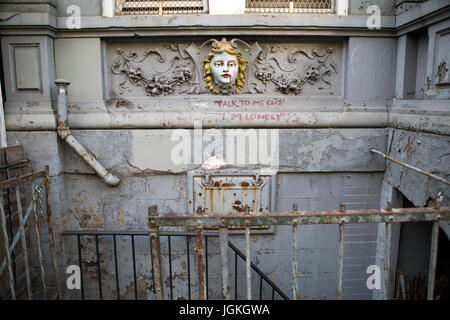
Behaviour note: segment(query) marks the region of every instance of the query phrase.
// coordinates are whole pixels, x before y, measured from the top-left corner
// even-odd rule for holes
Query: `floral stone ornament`
[[[213,41],[212,48],[208,56],[204,61],[204,82],[207,89],[214,94],[238,94],[245,86],[245,81],[248,62],[243,59],[242,52],[237,50],[237,45],[232,41],[227,41],[224,37],[221,41]]]

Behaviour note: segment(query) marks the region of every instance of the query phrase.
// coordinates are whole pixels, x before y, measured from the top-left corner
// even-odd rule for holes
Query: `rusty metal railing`
[[[0,215],[1,229],[3,241],[2,245],[5,257],[2,260],[0,266],[0,276],[6,269],[8,274],[9,282],[10,295],[13,300],[17,298],[16,292],[17,286],[14,272],[12,267],[13,263],[12,258],[17,245],[20,241],[23,250],[24,260],[24,267],[26,282],[26,287],[28,299],[33,300],[32,279],[29,249],[27,245],[27,229],[34,229],[36,239],[36,243],[32,243],[37,247],[43,298],[48,299],[48,291],[45,274],[43,253],[41,245],[41,235],[39,229],[39,215],[45,214],[48,229],[48,233],[54,273],[55,273],[57,289],[57,297],[62,298],[62,292],[59,282],[58,269],[56,259],[56,255],[52,224],[50,200],[50,190],[49,169],[47,166],[45,170],[27,174],[4,181],[0,182],[0,190],[2,195],[0,198]],[[11,218],[12,212],[7,215],[4,209],[4,202],[3,198],[7,190],[13,190],[17,203],[17,209],[15,213],[18,217],[19,221],[19,228],[10,235],[8,233],[7,224],[7,218]],[[26,209],[22,206],[23,190],[26,186],[31,188],[32,198]]]
[[[307,14],[325,14],[334,13],[335,9],[335,0],[246,0],[245,9],[245,13],[256,14],[292,14],[296,13]]]
[[[165,1],[157,0],[116,0],[116,15],[173,15],[196,14],[207,13],[207,0],[190,0],[192,1],[180,0]]]
[[[103,241],[108,237],[112,237],[114,272],[116,288],[114,295],[116,299],[121,299],[120,277],[131,278],[119,270],[118,255],[116,239],[128,236],[132,247],[127,252],[133,265],[127,269],[133,271],[134,287],[134,298],[138,299],[138,291],[136,267],[135,242],[136,237],[145,237],[151,258],[152,272],[147,276],[152,278],[154,298],[159,299],[174,299],[174,282],[177,277],[172,269],[175,251],[179,260],[182,248],[174,249],[172,239],[179,237],[186,237],[185,248],[187,254],[183,263],[187,264],[187,298],[209,299],[208,272],[209,268],[208,239],[219,238],[220,257],[221,299],[228,300],[233,298],[231,286],[234,277],[234,299],[238,299],[238,261],[243,260],[245,267],[245,281],[240,281],[241,287],[245,283],[246,291],[244,295],[246,299],[258,298],[258,294],[251,289],[258,288],[250,272],[255,272],[259,277],[259,299],[263,298],[262,290],[263,282],[268,284],[272,291],[272,299],[275,294],[283,299],[290,298],[251,261],[252,254],[250,236],[250,228],[262,225],[292,225],[292,298],[299,299],[300,288],[298,282],[299,269],[298,244],[298,226],[316,224],[339,224],[339,237],[337,269],[337,298],[342,300],[344,245],[344,226],[348,224],[385,223],[387,244],[384,269],[385,299],[389,297],[388,289],[390,269],[390,247],[392,223],[402,222],[433,221],[428,282],[428,299],[433,299],[437,257],[439,221],[450,219],[450,207],[440,207],[438,202],[434,207],[393,209],[388,205],[386,209],[348,210],[342,204],[339,210],[302,212],[293,207],[293,212],[225,214],[178,214],[170,215],[158,214],[155,206],[149,207],[149,231],[112,231],[90,230],[64,231],[63,236],[76,236],[76,254],[81,272],[81,298],[86,299],[84,284],[97,282],[98,299],[106,298],[102,289],[106,280],[101,272],[107,262],[102,258],[107,250],[104,243],[100,246],[98,241]],[[245,228],[245,248],[242,252],[228,240],[229,228]],[[197,261],[197,276],[198,296],[191,293],[193,272],[190,266]],[[180,232],[164,231],[165,227],[181,227],[190,232]],[[233,264],[229,259],[229,249],[234,255],[234,274],[229,269]],[[193,247],[190,239],[194,240],[196,261],[189,255]],[[84,272],[94,265],[96,270],[90,270],[91,278],[83,276]],[[88,247],[96,248],[94,253],[86,251]],[[84,261],[82,256],[91,257],[91,261]],[[210,232],[211,228],[216,228],[219,232]],[[167,250],[161,252],[162,243]],[[109,287],[114,287],[110,282]]]
[[[80,273],[80,297],[82,301],[88,298],[85,286],[87,282],[95,282],[98,290],[93,299],[100,299],[109,298],[118,300],[131,298],[137,300],[143,297],[138,292],[137,283],[138,273],[137,275],[136,247],[135,242],[137,238],[149,238],[149,232],[145,231],[81,230],[68,230],[63,232],[64,237],[75,237],[76,243],[76,258]],[[187,284],[187,299],[193,299],[191,282],[192,276],[192,262],[190,257],[191,245],[190,239],[197,239],[198,234],[194,232],[170,232],[164,231],[158,233],[159,238],[164,237],[167,241],[168,249],[167,253],[168,263],[166,267],[168,271],[167,277],[169,290],[168,297],[173,300],[174,294],[174,285],[172,281],[174,277],[172,256],[175,249],[170,246],[173,238],[185,237],[185,245],[186,255],[185,260],[187,272],[186,280]],[[163,300],[163,285],[162,276],[153,277],[160,274],[163,268],[160,257],[160,248],[154,246],[158,242],[154,239],[149,241],[152,260],[152,272],[146,276],[152,278],[155,297]],[[103,290],[106,274],[102,273],[101,265],[107,262],[101,258],[103,253],[111,249],[105,245],[101,246],[99,242],[110,237],[112,241],[113,271],[114,269],[113,285],[115,292],[107,298]],[[263,299],[263,283],[267,284],[270,289],[272,301],[278,297],[289,300],[286,294],[252,262],[251,269],[259,276],[259,298]],[[124,238],[129,239],[130,247],[127,258],[132,261],[131,276],[126,274],[126,270],[121,270],[117,256],[125,254],[117,249],[117,240],[124,240]],[[205,280],[203,295],[205,299],[209,299],[208,270],[208,239],[218,237],[218,233],[204,232],[204,259],[203,271],[205,275]],[[238,266],[240,260],[246,261],[246,256],[228,240],[227,247],[231,249],[234,257],[234,299],[238,300]],[[95,276],[93,280],[85,274],[86,269],[84,256],[90,254],[82,249],[87,246],[88,241],[93,241],[95,250],[91,255],[95,257]],[[130,277],[134,280],[131,295],[121,296],[124,290],[120,285],[121,277]],[[227,291],[226,299],[231,299],[231,291]],[[156,266],[153,260],[159,260]]]
[[[197,227],[198,250],[197,252],[199,269],[198,273],[199,299],[205,299],[203,291],[205,276],[202,266],[204,265],[202,243],[204,236],[203,232],[204,228],[218,227],[220,230],[219,235],[221,246],[221,254],[223,261],[221,265],[223,298],[229,297],[227,285],[228,265],[225,247],[223,244],[227,242],[229,227],[244,227],[246,231],[246,256],[247,300],[252,298],[251,276],[249,267],[251,258],[250,237],[250,228],[254,226],[267,225],[291,225],[293,242],[292,279],[293,297],[297,300],[299,290],[297,282],[298,274],[297,239],[297,226],[315,224],[339,224],[339,249],[337,298],[342,300],[342,290],[344,247],[344,225],[355,223],[385,223],[386,229],[386,240],[387,246],[384,269],[385,291],[385,299],[388,299],[388,288],[390,268],[390,256],[391,224],[397,222],[432,221],[433,223],[428,281],[428,299],[433,299],[437,256],[437,248],[439,220],[450,220],[450,207],[441,207],[437,203],[436,207],[393,209],[389,207],[385,209],[357,210],[346,210],[344,205],[341,205],[340,210],[324,211],[262,213],[248,214],[189,214],[165,215],[149,214],[149,222],[151,229],[150,235],[156,243],[160,242],[158,231],[160,227]],[[156,259],[154,263],[155,271],[161,269],[160,260]],[[162,285],[155,290],[162,292]],[[162,282],[162,277],[159,282],[155,280],[155,285]],[[155,277],[160,277],[160,273],[155,273]]]

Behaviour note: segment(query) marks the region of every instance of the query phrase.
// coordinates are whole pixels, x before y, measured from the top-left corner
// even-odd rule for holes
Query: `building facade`
[[[282,9],[264,9],[264,2],[228,1],[130,1],[38,0],[0,2],[4,145],[20,144],[37,171],[48,164],[51,178],[52,205],[60,277],[65,280],[68,265],[78,264],[73,238],[63,235],[64,230],[148,231],[148,207],[157,205],[160,215],[195,214],[200,207],[202,212],[252,212],[335,210],[343,203],[347,209],[385,208],[389,201],[395,207],[425,207],[443,193],[442,205],[449,205],[450,190],[446,184],[393,163],[374,153],[373,149],[448,180],[450,174],[450,6],[448,1],[361,0],[311,1],[322,5],[309,10],[300,1],[272,1]],[[337,225],[299,226],[298,246],[300,298],[336,299],[339,229]],[[382,224],[346,225],[343,263],[343,299],[382,299],[385,288],[370,289],[367,287],[368,265],[384,266],[384,228]],[[262,227],[251,231],[252,262],[291,298],[291,240],[288,226]],[[393,226],[389,296],[393,295],[397,268],[413,275],[428,271],[431,225],[425,222]],[[154,298],[148,239],[132,240],[136,272],[123,273],[119,281],[119,297]],[[164,298],[188,299],[184,244],[173,237],[170,276],[167,268],[163,268]],[[111,238],[100,239],[103,298],[116,298]],[[87,236],[83,245],[85,298],[97,298],[95,245]],[[209,299],[220,299],[219,245],[216,238],[209,238]],[[70,126],[70,133],[105,169],[102,175],[74,151],[64,139]],[[132,270],[129,238],[117,238],[120,270]],[[68,122],[58,123],[58,88],[54,80],[65,79],[70,85],[57,80],[60,88],[67,89]],[[251,196],[241,188],[207,188],[208,181],[232,185],[258,183]],[[220,53],[232,71],[225,76],[213,74]],[[239,229],[229,239],[243,250],[244,236]],[[163,265],[167,265],[168,241],[162,240]],[[65,298],[80,298],[80,292],[66,290]],[[439,224],[445,235],[450,228],[445,220]],[[195,280],[193,277],[192,297],[196,297]]]

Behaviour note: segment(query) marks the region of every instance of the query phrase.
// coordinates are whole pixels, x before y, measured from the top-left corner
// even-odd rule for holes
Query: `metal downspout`
[[[100,176],[107,185],[112,186],[116,186],[120,184],[120,179],[112,174],[103,167],[91,153],[72,136],[68,123],[67,100],[67,88],[71,82],[62,79],[58,79],[54,81],[57,86],[58,94],[57,119],[57,128],[58,136],[64,141],[80,156],[86,161],[89,166],[93,168],[96,173]]]

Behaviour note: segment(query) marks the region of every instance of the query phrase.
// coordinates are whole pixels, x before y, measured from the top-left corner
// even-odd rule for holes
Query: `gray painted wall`
[[[185,128],[192,135],[193,119],[202,119],[206,127],[223,129],[240,127],[280,129],[280,165],[277,180],[276,210],[291,210],[293,202],[302,210],[331,210],[343,203],[350,209],[378,208],[387,197],[381,185],[393,186],[417,206],[423,206],[441,190],[447,195],[443,204],[448,204],[449,190],[441,184],[392,164],[369,152],[369,148],[375,148],[403,161],[448,178],[449,123],[448,86],[435,86],[435,78],[422,96],[419,92],[425,78],[433,76],[448,44],[443,31],[447,26],[445,19],[435,20],[449,12],[439,7],[419,25],[428,27],[428,33],[405,35],[403,39],[395,36],[394,9],[390,1],[351,1],[348,17],[324,16],[319,19],[309,16],[300,22],[294,17],[242,17],[236,16],[198,17],[200,25],[210,26],[190,28],[193,17],[101,18],[99,2],[69,1],[81,5],[83,16],[82,30],[67,30],[64,18],[68,1],[58,2],[57,14],[53,2],[39,12],[20,14],[7,24],[1,21],[2,53],[6,80],[12,79],[18,69],[9,62],[15,56],[11,47],[32,42],[40,61],[42,86],[39,90],[15,89],[13,81],[6,89],[5,114],[9,145],[20,143],[38,171],[49,164],[52,178],[52,200],[61,270],[75,261],[73,241],[60,235],[64,229],[147,230],[147,208],[157,204],[161,214],[185,212],[187,207],[187,170],[196,169],[198,165],[175,167],[167,162],[171,135],[176,128]],[[125,43],[144,52],[149,46],[176,45],[181,41],[168,35],[188,35],[196,43],[223,36],[243,38],[251,43],[256,39],[262,44],[272,43],[275,34],[278,44],[311,48],[317,45],[338,44],[337,73],[333,96],[317,97],[307,90],[299,95],[265,94],[267,100],[282,99],[284,104],[277,106],[243,106],[239,109],[221,109],[216,102],[219,97],[203,94],[151,97],[131,95],[112,100],[104,100],[113,85],[109,64],[115,44]],[[336,298],[338,238],[338,226],[303,226],[299,228],[300,295],[305,298]],[[347,225],[345,230],[344,287],[343,296],[347,299],[369,299],[376,296],[366,286],[366,266],[378,263],[380,228],[376,225]],[[252,236],[252,260],[291,296],[291,248],[290,227],[277,227],[273,233]],[[69,123],[75,137],[92,152],[102,164],[123,180],[118,188],[106,187],[94,173],[56,134],[54,78],[68,78],[72,83],[69,89]],[[148,242],[136,240],[138,290],[141,297],[152,298]],[[186,297],[186,272],[183,244],[174,241],[175,298]],[[114,295],[113,268],[110,238],[101,241],[106,298]],[[211,298],[218,298],[219,269],[217,238],[209,242]],[[380,4],[383,17],[382,30],[366,30],[365,10],[369,4]],[[222,120],[235,111],[245,114],[279,114],[281,121],[266,122]],[[86,255],[87,296],[96,294],[95,257]],[[128,239],[117,242],[121,251],[120,270],[131,270]],[[132,274],[127,272],[120,279],[122,296],[131,298],[134,290]],[[235,235],[232,241],[242,250],[244,244],[242,236]],[[413,13],[406,12],[396,17],[397,21],[412,19]],[[20,9],[2,5],[2,15]],[[28,23],[39,25],[34,30],[17,28]],[[167,267],[167,242],[163,239],[164,263]],[[414,96],[426,100],[406,100],[414,97],[407,92],[415,90]],[[167,30],[158,29],[169,21],[173,22]],[[238,274],[241,280],[245,275],[243,265]],[[223,96],[221,100],[230,102],[235,97]],[[400,263],[415,263],[403,256]],[[254,95],[248,94],[237,98],[254,99]],[[314,32],[307,26],[311,23],[318,26]],[[93,242],[86,241],[86,249],[92,248]],[[164,275],[167,294],[167,272],[165,268]],[[256,30],[251,23],[264,26]],[[259,280],[254,278],[255,291]],[[137,33],[144,37],[136,40]]]

